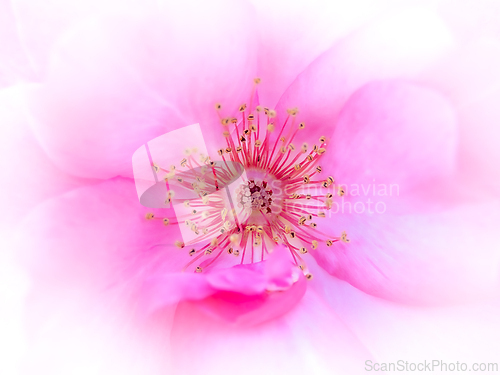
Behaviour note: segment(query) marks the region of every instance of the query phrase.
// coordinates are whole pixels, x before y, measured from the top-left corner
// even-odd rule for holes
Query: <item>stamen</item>
[[[226,207],[224,201],[208,192],[231,179],[229,173],[194,148],[186,147],[185,156],[180,161],[180,166],[193,173],[176,177],[175,165],[164,168],[155,162],[150,165],[156,173],[165,172],[165,182],[174,179],[185,188],[191,188],[199,197],[182,202],[172,191],[167,191],[165,203],[183,204],[185,209],[176,221],[170,218],[156,218],[152,212],[145,215],[146,220],[159,220],[166,226],[180,222],[185,224],[196,240],[175,241],[175,246],[181,249],[189,245],[187,256],[192,258],[184,268],[199,273],[208,268],[227,254],[242,258],[233,261],[243,264],[264,260],[275,244],[282,243],[289,251],[292,260],[302,271],[307,279],[312,279],[304,260],[309,252],[318,249],[320,242],[331,248],[337,242],[349,243],[346,232],[336,236],[320,231],[313,218],[326,218],[325,210],[332,209],[334,195],[344,196],[345,192],[343,186],[329,188],[336,182],[332,176],[319,180],[314,176],[324,171],[318,162],[327,149],[327,136],[320,136],[318,145],[314,145],[311,152],[307,143],[292,143],[300,130],[305,129],[305,121],[298,123],[300,114],[296,107],[287,109],[285,121],[280,121],[275,110],[254,103],[258,98],[256,91],[261,79],[255,78],[251,96],[248,101],[249,105],[243,104],[237,108],[239,113],[236,117],[223,117],[219,114],[223,104],[216,103],[215,108],[223,127],[222,131],[225,141],[216,151],[228,167],[229,161],[241,163],[245,168],[248,177],[234,192],[235,196],[231,197],[234,207]],[[333,190],[317,194],[308,189],[322,188]],[[245,219],[235,223],[235,219],[242,212],[246,213]],[[206,177],[212,170],[217,178],[215,182]],[[279,130],[277,136],[272,135],[277,126]],[[264,134],[260,137],[261,127]]]

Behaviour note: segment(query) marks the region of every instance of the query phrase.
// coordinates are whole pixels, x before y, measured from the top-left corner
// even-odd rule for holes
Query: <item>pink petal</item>
[[[230,325],[201,315],[189,305],[179,305],[176,315],[171,338],[176,344],[173,349],[174,371],[183,374],[228,374],[232,373],[245,374],[302,374],[306,372],[353,374],[359,373],[359,364],[371,356],[331,310],[322,301],[317,295],[308,292],[298,306],[283,317],[252,327]]]
[[[188,5],[171,5],[166,10],[148,9],[133,16],[118,14],[111,17],[101,17],[81,23],[59,42],[53,54],[46,81],[32,101],[33,113],[36,119],[37,135],[50,156],[65,170],[77,175],[107,178],[118,175],[131,176],[130,159],[135,150],[147,141],[175,128],[200,122],[205,129],[207,142],[216,139],[222,140],[222,134],[212,129],[221,125],[215,110],[215,103],[219,101],[223,106],[222,116],[236,111],[241,102],[249,97],[255,74],[255,59],[252,30],[242,13],[246,11],[233,4],[211,4],[201,3],[195,5],[199,12],[192,13]],[[244,20],[235,24],[226,22],[228,18]]]
[[[0,3],[0,88],[13,84],[25,78],[33,78],[34,74],[20,40],[11,1],[7,0],[1,0]]]
[[[284,94],[277,107],[278,116],[285,117],[287,108],[298,107],[300,120],[306,122],[307,132],[299,133],[302,139],[314,142],[321,136],[331,136],[340,111],[348,98],[359,88],[370,81],[390,78],[413,77],[424,68],[436,62],[451,46],[451,36],[440,19],[432,11],[419,9],[409,9],[402,11],[396,11],[386,14],[331,48],[319,57],[302,72]],[[425,30],[420,26],[426,24]],[[298,136],[297,143],[302,140]]]
[[[286,249],[276,248],[267,261],[242,265],[195,274],[176,273],[172,274],[164,274],[164,270],[160,270],[161,274],[148,276],[139,293],[145,313],[150,314],[170,305],[185,301],[194,301],[193,306],[203,311],[207,315],[237,325],[254,325],[277,318],[293,309],[302,298],[306,290],[306,279],[292,263]]]
[[[454,50],[438,65],[423,73],[419,80],[425,84],[444,93],[453,105],[457,113],[460,141],[458,159],[458,165],[464,184],[469,185],[475,192],[485,188],[498,194],[500,185],[500,171],[498,167],[500,160],[500,128],[499,124],[500,114],[498,104],[500,97],[500,75],[497,67],[500,63],[500,44],[498,40],[482,38],[459,46]]]
[[[199,300],[207,297],[216,291],[211,287],[206,278],[200,275],[189,273],[175,273],[173,274],[166,274],[148,278],[140,290],[141,298],[146,313],[150,314],[166,306],[173,305],[181,301],[188,300]]]
[[[34,294],[34,301],[47,295],[61,297],[68,293],[91,295],[95,301],[103,302],[107,298],[119,296],[126,303],[135,303],[137,298],[136,293],[149,275],[169,271],[180,270],[188,258],[186,253],[173,246],[173,242],[181,236],[176,225],[164,226],[161,220],[145,220],[145,213],[149,210],[139,204],[132,181],[123,179],[115,179],[91,186],[78,189],[44,203],[33,210],[19,229],[18,236],[18,245],[25,264],[33,278]],[[159,217],[170,210],[153,210]],[[27,238],[24,233],[31,233]]]
[[[345,105],[338,119],[337,126],[332,138],[331,149],[329,156],[333,162],[330,168],[338,184],[345,184],[351,200],[356,200],[353,189],[358,188],[362,196],[364,189],[380,189],[385,186],[388,195],[398,195],[381,199],[402,201],[407,205],[413,202],[412,211],[420,205],[422,201],[413,201],[415,195],[426,197],[447,186],[447,180],[451,178],[455,172],[457,143],[455,115],[448,102],[440,95],[428,89],[402,82],[382,81],[368,84],[354,93]]]
[[[445,304],[460,301],[479,300],[497,294],[499,290],[500,252],[496,244],[495,229],[499,224],[499,202],[491,202],[474,205],[464,205],[439,213],[396,215],[389,212],[384,214],[363,214],[337,215],[330,220],[330,226],[349,232],[350,244],[340,242],[329,248],[322,244],[318,250],[310,252],[327,272],[374,296],[405,303]]]
[[[436,359],[435,355],[439,352],[439,360],[446,364],[459,362],[466,363],[471,367],[473,363],[494,362],[497,357],[497,348],[491,344],[500,332],[500,326],[497,318],[500,306],[496,298],[482,302],[440,307],[418,307],[398,304],[369,295],[340,280],[332,279],[319,270],[314,270],[315,278],[319,283],[310,285],[337,314],[344,323],[370,351],[377,362],[396,362],[402,358],[409,362],[429,362]],[[437,366],[433,371],[439,373],[441,368]],[[328,281],[329,288],[321,288]]]
[[[371,1],[361,0],[346,2],[342,1],[322,0],[304,2],[270,1],[253,0],[252,3],[257,9],[258,30],[260,35],[258,76],[262,79],[262,83],[259,87],[259,94],[262,104],[268,107],[274,107],[283,93],[301,72],[322,53],[376,14],[386,11],[387,4],[383,1],[375,3]]]
[[[47,156],[36,140],[29,126],[29,120],[26,112],[25,94],[33,88],[29,86],[18,85],[0,90],[0,140],[1,144],[0,151],[0,164],[2,172],[0,179],[2,190],[0,201],[2,215],[1,222],[4,229],[11,228],[18,224],[25,215],[34,207],[45,200],[86,184],[93,184],[93,181],[74,177],[67,174],[57,168]]]

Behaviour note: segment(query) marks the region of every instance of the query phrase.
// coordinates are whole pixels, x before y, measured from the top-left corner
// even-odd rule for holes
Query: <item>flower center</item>
[[[323,169],[319,163],[327,149],[327,138],[323,136],[318,139],[319,143],[311,147],[304,142],[297,148],[293,142],[299,132],[305,128],[305,122],[296,123],[298,112],[296,108],[287,110],[287,116],[281,124],[275,121],[276,111],[257,105],[253,108],[254,88],[249,105],[243,104],[238,109],[240,115],[236,117],[225,117],[219,116],[226,145],[217,151],[223,162],[213,162],[205,156],[189,151],[187,157],[181,161],[180,167],[187,169],[185,176],[193,175],[193,181],[177,177],[178,183],[194,188],[198,198],[183,202],[190,211],[183,215],[184,222],[194,234],[194,238],[186,242],[176,241],[178,248],[189,247],[188,254],[193,258],[184,268],[194,267],[195,272],[201,272],[223,258],[223,253],[239,257],[241,264],[264,260],[278,243],[288,248],[295,264],[303,270],[307,277],[311,278],[302,255],[317,249],[320,244],[331,246],[337,241],[349,242],[345,231],[339,236],[331,236],[328,227],[320,229],[316,220],[324,218],[331,207],[335,195],[343,196],[343,189],[335,187],[333,176],[320,178]],[[231,163],[243,166],[244,172],[233,191],[218,189],[232,182]],[[146,219],[161,219],[166,226],[174,222],[168,218],[157,218],[152,214],[147,214]],[[175,167],[171,167],[166,180],[174,178]],[[222,106],[217,103],[216,110],[220,113]],[[216,176],[212,183],[206,176]],[[173,194],[168,199],[176,199]],[[261,81],[256,78],[255,85]],[[223,198],[225,193],[228,199]]]
[[[247,210],[254,211],[260,211],[269,214],[272,212],[273,198],[273,191],[270,187],[267,181],[255,180],[249,180],[246,184],[242,184],[237,190],[237,195],[238,207],[243,207]]]

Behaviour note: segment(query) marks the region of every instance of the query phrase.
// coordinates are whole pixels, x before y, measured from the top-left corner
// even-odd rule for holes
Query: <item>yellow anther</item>
[[[182,159],[180,163],[181,167],[185,167],[187,163],[187,159],[185,158],[183,159]]]
[[[310,181],[310,177],[307,175],[306,174],[303,178],[303,182],[306,184],[308,184]]]
[[[301,225],[302,225],[306,222],[307,218],[304,216],[300,217],[298,220],[298,224]]]
[[[292,116],[296,116],[298,114],[298,110],[295,106],[295,108],[287,109],[287,113]]]
[[[230,132],[228,131],[223,131],[223,133],[222,133],[225,138],[226,136],[226,138],[230,136]]]
[[[174,243],[176,247],[180,248],[184,248],[184,246],[185,246],[183,242],[179,241],[175,241],[175,243]]]
[[[318,212],[318,217],[323,218],[327,217],[326,216],[326,213],[322,211]]]
[[[225,150],[226,153],[231,153],[232,150],[231,147],[227,147]]]
[[[289,144],[288,146],[289,150],[294,151],[295,151],[295,146],[293,144]]]
[[[231,123],[236,124],[238,122],[237,118],[232,118],[230,119]]]
[[[343,187],[339,187],[338,191],[338,195],[341,196],[345,195],[345,191]]]
[[[321,143],[324,143],[326,141],[326,137],[325,136],[321,136],[319,139],[320,144]]]
[[[236,249],[233,251],[233,255],[235,256],[239,256],[239,251],[240,250]]]
[[[210,255],[212,253],[212,249],[206,249],[204,253],[204,255]]]
[[[327,193],[326,196],[326,198],[332,198],[333,196],[333,194],[331,193]]]
[[[294,231],[291,231],[289,234],[292,239],[295,238],[296,234]]]
[[[220,103],[216,103],[215,106],[216,110],[220,110],[221,108],[221,104]]]
[[[322,171],[322,167],[321,166],[317,166],[316,169],[317,173],[321,173]]]
[[[257,130],[257,126],[255,124],[251,124],[253,125],[250,125],[250,129],[252,132],[256,132]]]
[[[328,197],[325,202],[325,205],[327,209],[331,209],[333,204],[332,199],[328,199]]]
[[[218,240],[217,238],[213,238],[211,241],[211,245],[212,247],[216,247],[218,244]]]
[[[351,240],[347,238],[347,234],[344,230],[341,235],[341,241],[346,242],[344,243],[349,243],[350,241]]]
[[[268,117],[271,118],[275,118],[277,113],[276,112],[275,110],[269,110],[268,113]]]
[[[205,205],[207,205],[209,203],[210,199],[208,196],[204,196],[200,199],[202,199],[202,203]]]
[[[259,84],[261,81],[261,79],[257,77],[255,79],[254,77],[254,82],[255,84]]]
[[[239,242],[239,236],[236,234],[232,234],[229,238],[231,243],[236,244]]]
[[[246,135],[248,135],[250,132],[250,130],[248,129],[246,129],[242,132]]]
[[[224,118],[220,120],[220,121],[223,126],[227,126],[229,123],[230,119],[228,118]]]
[[[269,132],[273,132],[275,128],[274,124],[272,123],[271,123],[267,125],[267,129]]]
[[[246,104],[244,104],[239,107],[239,111],[241,112],[245,111],[246,107]]]
[[[196,273],[201,273],[202,272],[202,268],[198,266],[197,266],[195,270]]]
[[[305,254],[309,251],[304,247],[303,246],[300,250],[300,251],[301,254]]]
[[[236,148],[236,152],[238,153],[242,151],[242,147],[241,146],[237,146]]]
[[[263,110],[263,106],[262,108],[259,104],[259,106],[256,106],[256,110],[257,112],[261,112]]]
[[[313,148],[313,152],[316,152],[318,150],[318,146],[316,145],[314,145]]]
[[[240,137],[240,141],[244,143],[245,141],[246,143],[246,139],[243,135]]]
[[[323,187],[326,188],[329,186],[327,181],[324,181],[322,184]]]
[[[303,122],[302,121],[299,125],[299,129],[304,129],[305,127],[305,123]]]
[[[287,225],[285,225],[284,230],[286,234],[289,234],[291,232],[291,228]]]
[[[286,153],[286,149],[283,145],[280,149],[280,151],[282,154]]]
[[[189,255],[192,256],[196,253],[196,251],[194,248],[189,251]]]
[[[307,215],[308,220],[312,220],[313,218],[312,214],[308,214],[310,215]]]
[[[302,151],[303,152],[305,153],[306,152],[308,148],[308,144],[307,143],[303,143],[301,147]]]
[[[307,194],[306,197],[307,200],[310,200],[312,198],[311,194]]]
[[[224,208],[221,212],[222,221],[223,219],[224,221],[228,212],[227,208]]]
[[[273,240],[275,243],[278,243],[279,239],[276,235],[275,237],[274,235]]]
[[[280,140],[281,142],[285,142],[286,138],[285,140],[285,137],[281,137]]]
[[[317,150],[317,154],[321,155],[326,152],[326,149],[324,148],[320,148]]]
[[[157,173],[159,171],[159,167],[155,164],[153,162],[152,168],[153,166],[154,171]]]
[[[305,275],[306,279],[311,280],[313,277],[313,275],[311,274],[307,274]]]
[[[299,170],[300,170],[302,166],[300,165],[302,164],[296,164],[294,167],[294,169],[298,171]]]
[[[317,249],[318,247],[318,242],[317,240],[313,240],[312,242],[311,240],[312,249]]]
[[[259,233],[263,233],[264,229],[263,230],[263,225],[262,227],[261,225],[257,227],[257,232]]]
[[[218,153],[221,157],[224,153],[224,149],[219,149],[218,152]]]
[[[233,252],[233,248],[231,247],[230,246],[227,250],[228,254],[232,254]]]
[[[327,179],[327,181],[330,185],[334,183],[334,178],[332,176],[328,176]]]
[[[169,225],[169,219],[167,218],[163,218],[163,220],[162,220],[164,225],[167,226]]]
[[[309,224],[311,228],[316,228],[317,226],[317,224],[313,222],[312,222]]]
[[[146,213],[145,218],[148,220],[152,220],[154,218],[154,214],[152,213]]]
[[[308,161],[313,161],[313,157],[314,159],[313,155],[307,155],[307,157],[306,157]]]
[[[259,148],[262,144],[263,143],[259,140],[256,140],[255,143],[255,147]]]
[[[248,121],[253,121],[255,118],[256,117],[252,114],[250,114],[247,118]]]

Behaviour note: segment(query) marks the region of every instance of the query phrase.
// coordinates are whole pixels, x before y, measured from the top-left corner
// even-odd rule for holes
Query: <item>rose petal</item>
[[[358,188],[363,195],[363,189],[385,186],[391,196],[393,190],[397,197],[389,197],[409,205],[414,204],[407,209],[413,210],[422,204],[421,200],[414,202],[415,196],[425,197],[436,190],[442,189],[455,172],[457,143],[455,115],[448,102],[440,95],[430,90],[403,82],[380,81],[368,84],[355,92],[345,105],[339,117],[332,140],[328,157],[334,162],[326,169],[332,170],[338,184],[347,185],[346,193],[355,201],[353,189]]]
[[[330,220],[329,225],[340,230],[346,230],[349,235],[350,243],[337,242],[331,247],[327,247],[322,243],[317,251],[311,252],[320,266],[332,275],[348,282],[355,287],[374,296],[405,303],[444,304],[482,299],[499,293],[500,252],[496,244],[495,229],[499,224],[499,202],[473,205],[465,205],[442,212],[419,214],[396,215],[391,213],[379,214],[345,214],[336,215]]]
[[[255,57],[252,45],[252,29],[244,23],[233,24],[225,22],[228,18],[246,19],[240,13],[246,11],[233,4],[196,4],[172,5],[161,11],[148,9],[133,16],[129,14],[116,14],[82,22],[61,40],[54,52],[46,81],[40,91],[33,97],[32,106],[38,137],[53,160],[65,170],[77,175],[104,178],[120,175],[132,177],[130,159],[134,151],[147,141],[175,128],[199,122],[205,129],[204,134],[208,142],[217,138],[222,143],[222,133],[213,131],[213,126],[220,126],[214,104],[219,100],[223,105],[222,115],[236,111],[242,100],[248,98],[254,75]],[[189,6],[199,7],[199,12],[191,13]],[[187,22],[196,22],[197,28],[188,27]]]
[[[188,258],[187,253],[173,246],[174,239],[181,237],[176,225],[165,227],[161,220],[146,221],[145,214],[149,210],[139,204],[132,181],[123,179],[115,179],[91,186],[78,189],[46,202],[35,209],[30,213],[18,231],[18,246],[23,255],[24,262],[36,281],[34,287],[41,299],[46,295],[63,295],[67,293],[84,293],[93,296],[97,300],[113,297],[123,294],[125,302],[135,302],[129,300],[150,274],[168,270],[180,270]],[[151,210],[159,216],[168,213],[169,210]]]
[[[408,78],[413,77],[424,68],[437,61],[452,45],[451,35],[437,15],[430,10],[422,9],[407,9],[403,11],[396,11],[386,14],[331,48],[319,57],[302,72],[284,94],[277,107],[278,116],[283,122],[287,108],[298,107],[300,121],[306,121],[307,132],[300,133],[296,143],[310,140],[315,143],[321,135],[331,136],[339,113],[345,102],[356,90],[370,81],[391,78]]]
[[[358,373],[359,364],[371,356],[338,319],[336,315],[314,294],[308,292],[299,305],[283,317],[249,328],[245,326],[236,326],[208,318],[200,314],[188,304],[180,305],[176,314],[171,338],[176,344],[173,349],[174,371],[184,374],[198,374],[202,372],[208,374],[232,373],[247,374],[274,374],[278,373],[301,374],[308,372],[323,374],[340,373],[345,374]],[[196,352],[196,360],[192,359]]]

